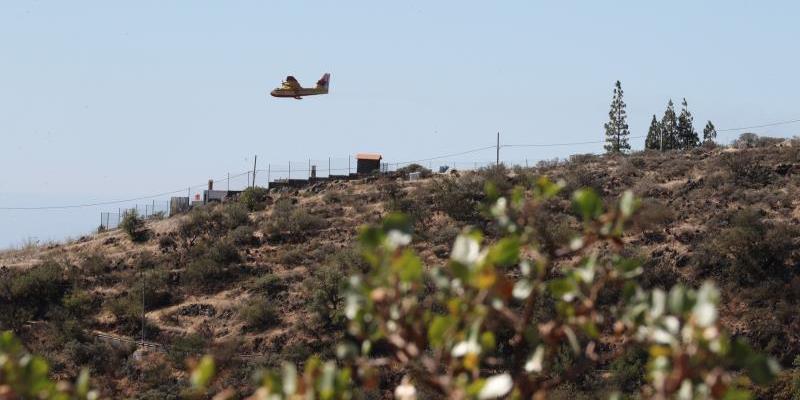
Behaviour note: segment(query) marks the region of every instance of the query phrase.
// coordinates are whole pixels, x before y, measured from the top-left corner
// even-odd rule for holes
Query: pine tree
[[[660,150],[661,130],[661,126],[654,113],[646,138],[645,145],[645,149],[656,150]]]
[[[703,139],[704,143],[713,143],[717,135],[717,132],[715,127],[711,121],[709,120],[706,125],[703,131]]]
[[[606,141],[605,150],[609,153],[624,153],[631,149],[628,140],[629,132],[626,120],[626,105],[623,100],[623,92],[620,81],[616,81],[613,98],[610,106],[609,117],[609,122],[604,124],[606,137]]]
[[[674,104],[671,99],[669,101],[660,125],[661,129],[661,139],[663,142],[662,150],[669,150],[679,148],[680,142],[678,135],[677,124],[677,120],[674,108]]]
[[[688,104],[685,97],[682,102],[682,109],[677,121],[678,147],[682,149],[688,149],[699,146],[700,143],[698,135],[693,126],[693,117],[688,108]]]

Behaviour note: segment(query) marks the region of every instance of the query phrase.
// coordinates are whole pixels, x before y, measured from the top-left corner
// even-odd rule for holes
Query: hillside
[[[581,226],[569,200],[573,190],[590,186],[609,204],[630,188],[643,204],[633,227],[623,237],[633,257],[641,259],[645,270],[638,279],[643,288],[669,288],[679,282],[695,288],[708,279],[715,282],[722,292],[720,313],[723,325],[735,336],[746,338],[754,348],[774,356],[786,370],[770,388],[757,389],[762,398],[779,398],[792,390],[800,357],[800,162],[800,146],[796,142],[766,142],[751,148],[699,148],[685,152],[638,152],[628,156],[577,155],[566,161],[540,162],[535,168],[495,168],[474,172],[457,172],[440,175],[423,174],[424,179],[410,183],[397,176],[324,183],[295,191],[252,191],[238,203],[197,208],[186,215],[146,223],[141,240],[135,242],[121,229],[94,234],[66,244],[0,253],[0,330],[12,329],[31,351],[49,359],[56,377],[73,379],[83,365],[91,369],[94,384],[105,397],[169,398],[187,386],[186,359],[211,352],[221,362],[216,386],[233,387],[242,394],[254,391],[251,375],[261,367],[277,367],[284,361],[300,363],[314,353],[324,359],[336,357],[336,341],[345,335],[342,288],[349,275],[367,269],[357,247],[359,227],[378,223],[391,211],[407,213],[415,225],[412,246],[426,265],[442,265],[448,260],[454,239],[465,225],[478,226],[490,241],[499,237],[499,229],[483,212],[485,182],[492,182],[499,192],[508,193],[515,185],[529,189],[539,175],[565,183],[565,188],[537,214],[531,226],[543,251],[555,253],[558,244],[566,242]],[[633,370],[604,364],[577,385],[560,387],[554,392],[568,398],[591,398],[611,387],[634,393],[641,380],[641,362],[634,357],[628,361]],[[145,337],[152,351],[138,351],[133,343],[141,338],[142,292],[146,311]]]

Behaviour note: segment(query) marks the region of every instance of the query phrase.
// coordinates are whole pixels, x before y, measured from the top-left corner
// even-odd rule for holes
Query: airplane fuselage
[[[270,92],[271,96],[276,97],[291,97],[296,98],[306,96],[327,94],[329,89],[321,88],[305,88],[295,89],[281,88],[277,88]]]

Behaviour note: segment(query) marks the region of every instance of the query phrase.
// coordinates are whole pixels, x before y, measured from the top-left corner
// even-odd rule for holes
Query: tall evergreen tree
[[[677,122],[677,128],[679,148],[688,149],[699,146],[700,143],[698,135],[693,126],[693,117],[691,113],[688,109],[688,104],[685,98],[683,98],[681,112]]]
[[[626,121],[626,105],[623,100],[623,92],[620,81],[616,81],[613,98],[611,104],[609,114],[609,122],[604,124],[606,137],[606,141],[605,150],[609,153],[624,153],[631,149],[628,139],[630,133],[628,129],[628,125]]]
[[[663,142],[663,150],[669,150],[679,148],[680,142],[678,135],[677,124],[677,119],[674,108],[674,104],[671,99],[669,101],[660,125],[661,129],[661,139]]]
[[[704,143],[714,142],[717,135],[717,132],[715,127],[711,121],[709,120],[706,125],[703,131],[703,139]]]
[[[653,150],[659,150],[661,142],[661,127],[659,122],[655,114],[654,114],[652,118],[650,126],[647,135],[645,143],[645,148]]]

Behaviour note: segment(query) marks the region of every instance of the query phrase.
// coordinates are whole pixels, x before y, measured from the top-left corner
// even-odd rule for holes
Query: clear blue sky
[[[253,153],[261,162],[306,164],[308,158],[344,157],[359,151],[380,151],[389,162],[429,157],[494,144],[494,132],[501,130],[503,143],[549,143],[601,139],[614,81],[622,80],[632,135],[644,135],[652,114],[661,115],[668,99],[687,98],[699,131],[709,118],[721,129],[800,117],[797,40],[800,36],[800,4],[788,1],[761,3],[746,1],[669,2],[419,1],[389,2],[139,1],[133,2],[83,1],[21,1],[0,3],[0,206],[43,205],[114,199],[166,191],[252,168]],[[99,213],[117,206],[66,212],[0,212],[0,248],[29,236],[57,239],[96,227]],[[299,101],[269,98],[266,93],[290,73],[309,86],[324,72],[332,72],[331,94]],[[507,160],[540,159],[601,150],[601,144],[570,147],[502,151]],[[790,125],[759,130],[764,134],[791,136],[799,127]],[[465,161],[493,159],[492,151],[457,158]],[[643,139],[633,139],[634,148],[642,147]]]

